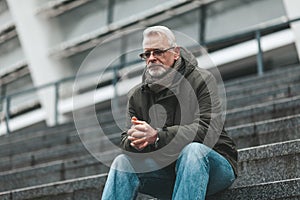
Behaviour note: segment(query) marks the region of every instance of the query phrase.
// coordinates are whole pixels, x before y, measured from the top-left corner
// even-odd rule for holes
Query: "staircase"
[[[265,199],[300,199],[300,65],[284,67],[267,72],[261,77],[251,76],[225,82],[225,87],[227,95],[227,105],[226,130],[236,143],[239,150],[239,176],[233,185],[228,189],[213,196],[207,197],[208,200]],[[27,199],[42,200],[52,199],[59,200],[100,199],[107,174],[108,168],[92,156],[81,142],[73,123],[29,132],[25,130],[0,137],[0,200],[23,200]],[[117,144],[120,138],[120,130],[113,121],[109,106],[99,112],[99,117],[102,121],[104,132],[108,134],[111,141]],[[88,125],[88,118],[86,127],[82,127],[81,131],[90,135],[90,145],[98,143],[102,139],[97,137],[98,127]],[[138,199],[148,199],[146,195],[140,194]],[[107,159],[113,159],[110,154],[106,154]],[[120,118],[121,122],[125,120]]]

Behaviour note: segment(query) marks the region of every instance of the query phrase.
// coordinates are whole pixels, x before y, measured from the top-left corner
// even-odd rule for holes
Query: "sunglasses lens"
[[[158,56],[156,57],[163,56],[161,55],[165,52],[163,51],[158,49],[153,51],[153,56]]]
[[[149,58],[151,56],[151,52],[145,52],[144,55],[145,58]]]
[[[149,59],[151,55],[151,51],[152,53],[154,57],[158,57],[162,56],[165,52],[175,47],[170,47],[172,48],[164,49],[166,50],[157,49],[150,51],[146,51],[146,52],[140,54],[139,56],[143,59]]]

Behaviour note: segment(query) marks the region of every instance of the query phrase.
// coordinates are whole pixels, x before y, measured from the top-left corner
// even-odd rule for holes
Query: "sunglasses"
[[[171,49],[175,48],[176,47],[171,47],[163,50],[161,49],[155,49],[151,51],[147,51],[143,53],[142,53],[138,55],[142,58],[141,59],[147,60],[145,59],[150,59],[148,58],[152,55],[151,54],[155,57],[161,57],[163,54]]]

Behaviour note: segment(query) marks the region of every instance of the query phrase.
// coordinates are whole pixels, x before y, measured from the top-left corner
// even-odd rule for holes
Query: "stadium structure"
[[[25,199],[100,199],[109,167],[103,163],[110,162],[114,157],[114,150],[110,149],[111,143],[118,144],[124,123],[126,96],[130,88],[141,81],[141,75],[145,66],[138,56],[142,49],[142,32],[145,27],[156,25],[164,25],[177,32],[178,45],[183,46],[192,51],[198,60],[199,66],[207,69],[220,79],[220,88],[224,88],[222,97],[227,110],[225,124],[228,134],[236,141],[239,151],[239,177],[230,188],[207,199],[300,199],[300,193],[300,122],[300,68],[299,64],[300,52],[300,2],[296,0],[156,0],[149,1],[143,0],[0,0],[0,195],[0,199],[18,200]],[[151,199],[152,197],[140,193],[138,199]]]

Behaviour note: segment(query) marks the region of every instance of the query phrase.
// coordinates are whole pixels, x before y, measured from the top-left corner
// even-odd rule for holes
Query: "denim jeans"
[[[127,200],[135,199],[139,191],[140,192],[151,195],[157,198],[162,199],[187,200],[204,200],[206,195],[211,195],[225,189],[231,185],[235,179],[235,176],[232,168],[228,161],[220,154],[204,145],[199,143],[191,143],[184,148],[180,153],[175,165],[170,165],[161,169],[152,172],[142,173],[134,173],[117,170],[118,166],[129,170],[133,170],[131,163],[131,158],[125,155],[119,155],[114,161],[110,170],[102,196],[102,200]],[[140,165],[156,165],[154,160],[144,159]]]

